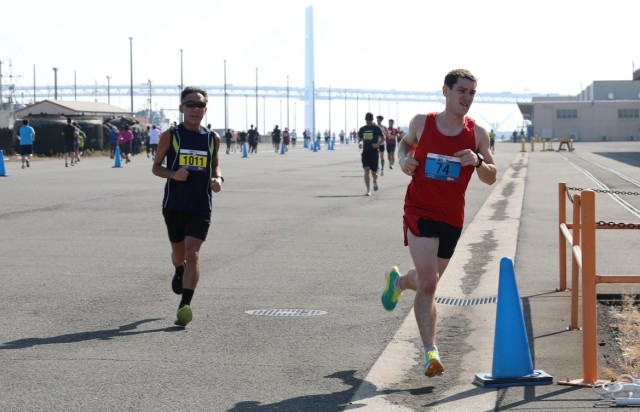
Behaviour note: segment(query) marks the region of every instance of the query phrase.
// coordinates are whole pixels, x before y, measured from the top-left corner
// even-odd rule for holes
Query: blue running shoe
[[[177,316],[177,320],[173,323],[178,326],[186,327],[188,323],[190,323],[192,319],[192,311],[189,305],[186,305],[178,309]]]
[[[382,304],[384,308],[388,311],[393,311],[395,308],[399,299],[403,292],[396,290],[394,286],[395,282],[400,276],[399,270],[397,266],[394,266],[387,272],[386,277],[386,285],[381,297]]]
[[[444,368],[441,362],[438,350],[434,349],[429,351],[425,355],[425,362],[423,366],[425,376],[430,377],[438,376],[443,374]]]

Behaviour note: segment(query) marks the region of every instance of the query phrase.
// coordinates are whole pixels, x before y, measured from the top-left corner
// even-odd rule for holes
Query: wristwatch
[[[221,176],[216,176],[213,178],[219,178],[224,184],[224,178]]]
[[[482,164],[484,161],[484,156],[482,154],[478,153],[476,153],[478,159],[478,163],[479,164],[475,165],[475,168],[479,168]]]

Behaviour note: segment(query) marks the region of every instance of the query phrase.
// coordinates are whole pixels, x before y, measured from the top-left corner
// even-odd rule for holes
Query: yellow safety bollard
[[[534,152],[535,150],[535,137],[531,137],[530,143],[531,145],[531,152]]]
[[[526,152],[526,148],[525,144],[526,142],[524,138],[521,138],[521,150],[519,151],[524,152]]]
[[[546,139],[542,139],[542,151],[546,151]]]

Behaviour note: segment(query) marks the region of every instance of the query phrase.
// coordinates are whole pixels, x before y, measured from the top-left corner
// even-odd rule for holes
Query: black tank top
[[[179,124],[177,128],[171,128],[171,140],[169,149],[167,153],[167,168],[174,171],[184,166],[190,172],[186,181],[182,182],[171,179],[167,179],[164,192],[163,208],[181,212],[212,211],[212,195],[210,185],[210,180],[212,172],[211,164],[215,153],[215,134],[201,126],[199,131],[191,131],[185,128],[183,124]]]

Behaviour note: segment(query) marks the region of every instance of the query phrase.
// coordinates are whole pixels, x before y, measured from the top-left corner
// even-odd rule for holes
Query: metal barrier
[[[597,377],[597,302],[596,287],[598,283],[640,283],[640,275],[605,275],[596,273],[596,229],[639,229],[640,225],[596,221],[595,214],[595,191],[589,189],[571,188],[582,191],[571,198],[565,183],[561,182],[558,189],[559,199],[559,241],[560,279],[559,291],[566,290],[567,242],[571,245],[572,265],[571,296],[571,321],[568,330],[578,329],[579,277],[581,269],[582,273],[583,360],[583,379],[559,381],[558,383],[566,385],[590,386],[601,384]],[[566,197],[573,202],[573,223],[566,223]]]

